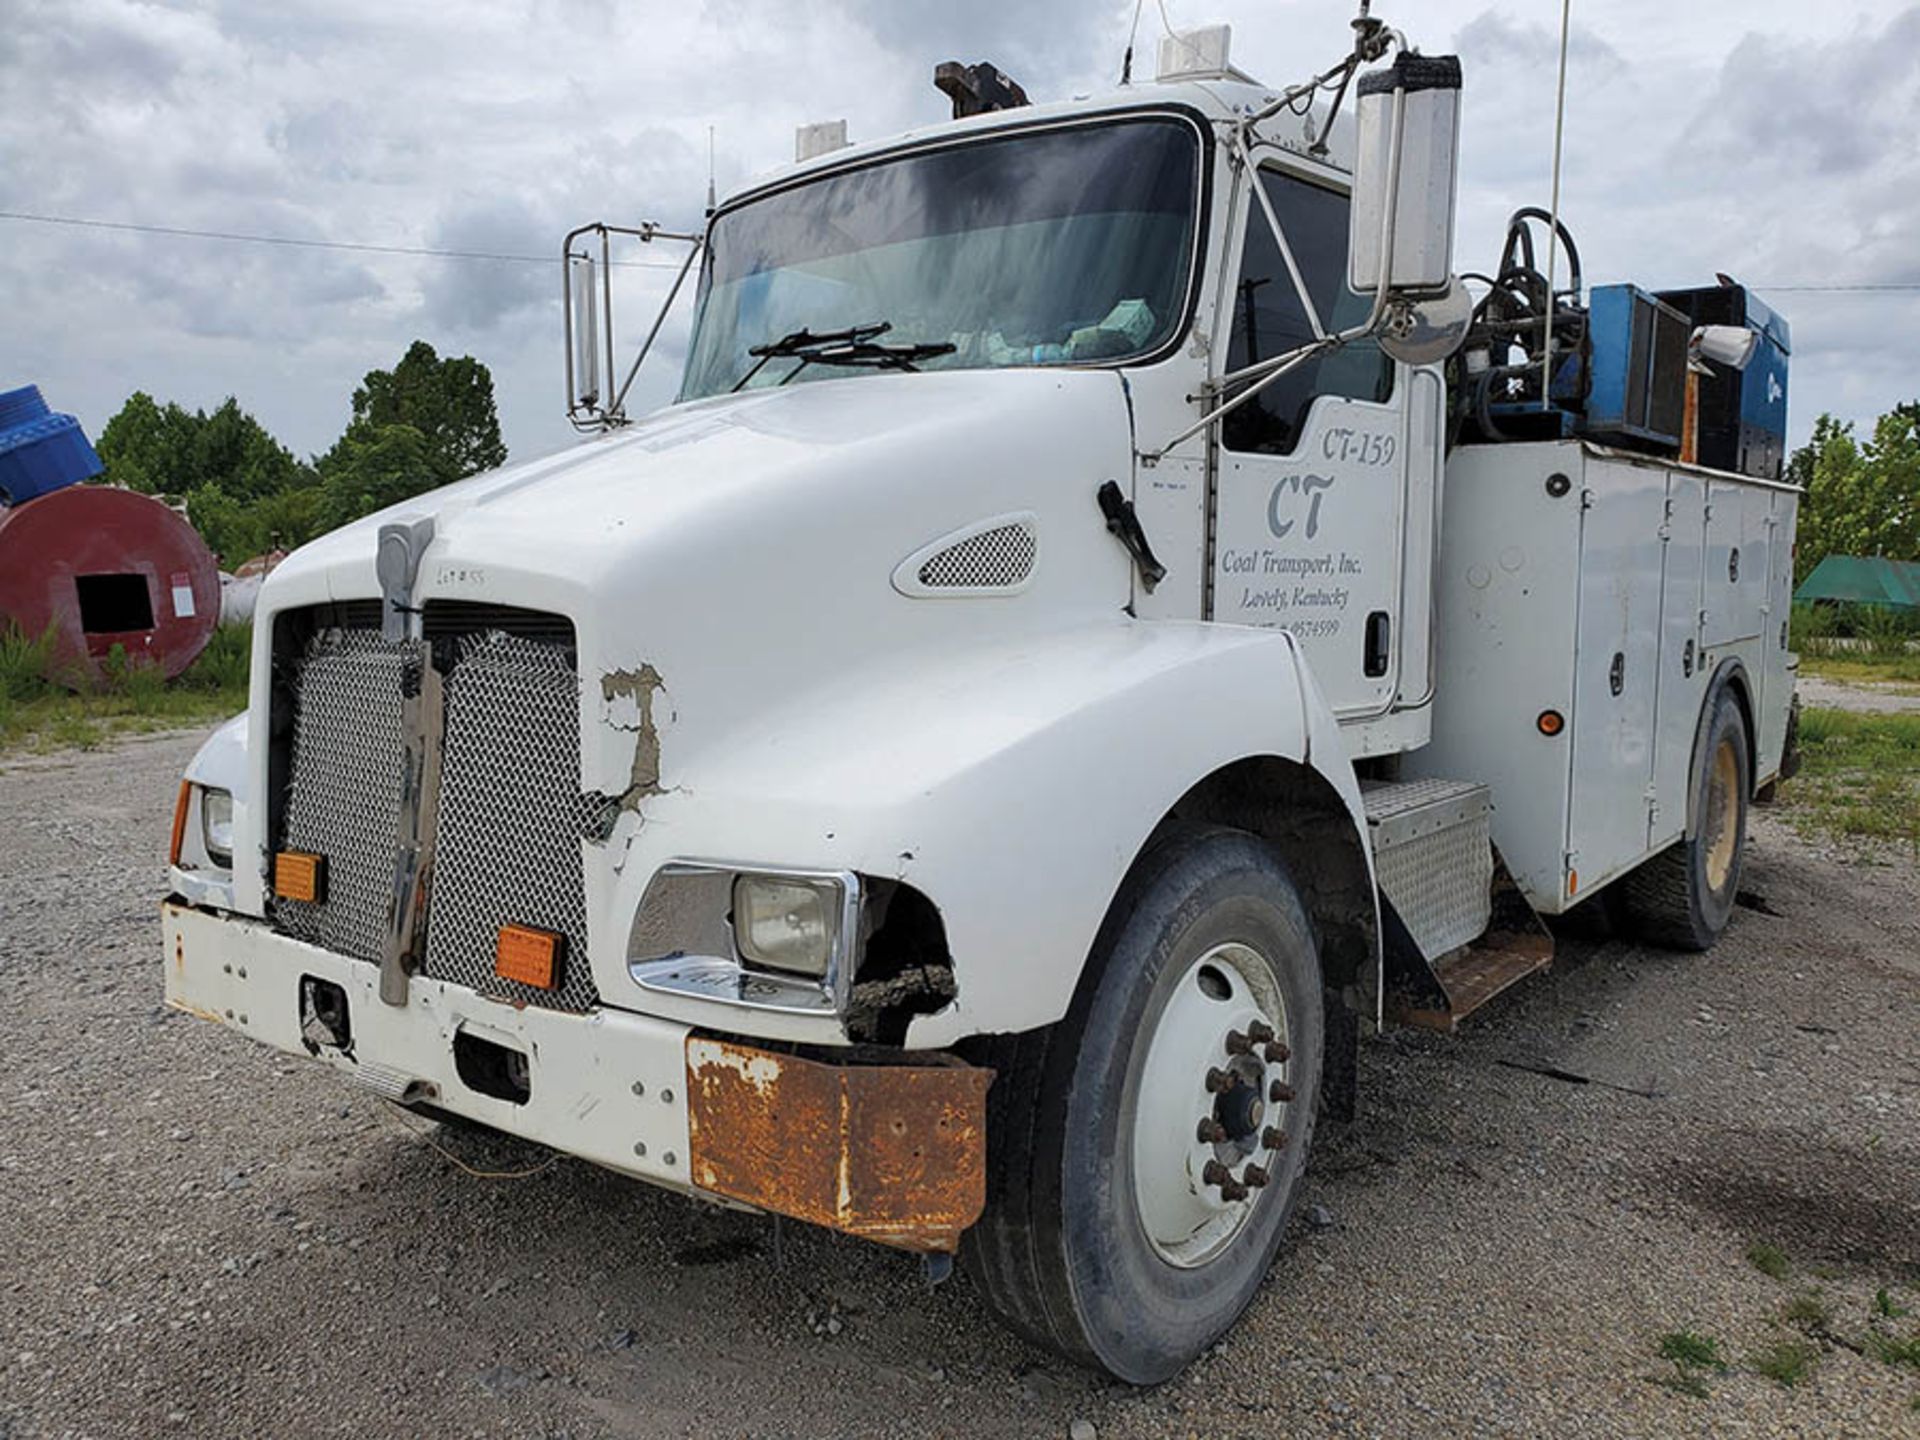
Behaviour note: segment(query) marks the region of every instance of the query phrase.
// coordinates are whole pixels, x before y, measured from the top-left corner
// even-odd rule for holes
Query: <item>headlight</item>
[[[208,788],[202,790],[201,801],[202,837],[206,854],[218,866],[231,869],[232,864],[233,838],[233,802],[231,793],[225,790]]]
[[[736,877],[733,889],[733,916],[736,942],[743,960],[773,970],[825,978],[836,943],[845,894],[837,881],[743,874]]]

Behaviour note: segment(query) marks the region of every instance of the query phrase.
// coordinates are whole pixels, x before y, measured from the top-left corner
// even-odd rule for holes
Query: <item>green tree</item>
[[[447,462],[424,433],[409,424],[378,424],[362,418],[353,422],[328,454],[317,463],[321,479],[321,496],[317,517],[322,529],[331,529],[456,479]]]
[[[416,339],[392,371],[371,370],[352,396],[354,424],[367,423],[377,427],[409,425],[426,438],[438,471],[456,479],[506,463],[507,450],[501,438],[490,371],[486,365],[469,356],[440,358],[429,343]]]
[[[102,430],[95,446],[106,468],[104,481],[150,494],[184,491],[192,485],[192,451],[198,428],[197,418],[173,402],[162,407],[145,391],[136,391]]]
[[[192,465],[203,483],[216,484],[230,496],[245,500],[257,500],[301,484],[300,467],[292,455],[230,397],[210,415],[201,415],[192,453]]]
[[[1883,556],[1898,560],[1920,560],[1920,404],[1901,405],[1877,419],[1871,439],[1859,441],[1852,425],[1823,414],[1817,422],[1811,442],[1792,455],[1786,478],[1806,488],[1798,525],[1796,584],[1829,554]]]
[[[252,500],[313,483],[313,475],[231,396],[211,414],[204,411],[189,412],[173,402],[161,407],[147,392],[136,391],[102,430],[97,447],[106,468],[104,481],[149,493],[181,496],[210,485],[235,498]]]

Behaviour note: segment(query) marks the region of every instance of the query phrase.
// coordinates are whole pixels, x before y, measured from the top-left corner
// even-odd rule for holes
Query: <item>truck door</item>
[[[1427,690],[1428,555],[1420,557],[1418,604],[1403,605],[1408,515],[1407,375],[1368,340],[1295,368],[1220,422],[1209,615],[1217,621],[1286,629],[1295,636],[1336,716],[1348,722],[1386,713],[1399,697],[1405,652],[1415,649],[1414,686]],[[1258,165],[1240,187],[1238,261],[1226,269],[1213,354],[1216,376],[1287,352],[1325,332],[1352,325],[1365,317],[1367,304],[1345,288],[1348,198],[1274,156]],[[1419,532],[1430,544],[1434,476],[1428,472]],[[1417,613],[1421,634],[1402,633],[1407,610]],[[1279,231],[1252,189],[1262,187]]]

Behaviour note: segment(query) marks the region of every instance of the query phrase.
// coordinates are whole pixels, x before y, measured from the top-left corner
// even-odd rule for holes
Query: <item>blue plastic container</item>
[[[35,385],[0,393],[0,505],[17,506],[49,492],[90,479],[105,469],[75,417],[51,412]]]

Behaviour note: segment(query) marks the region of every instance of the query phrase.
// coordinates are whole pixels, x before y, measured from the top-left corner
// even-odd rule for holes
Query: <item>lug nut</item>
[[[1265,1187],[1269,1182],[1270,1177],[1267,1170],[1255,1164],[1248,1164],[1243,1173],[1243,1181],[1246,1186],[1257,1189]]]
[[[1220,1186],[1221,1195],[1223,1199],[1230,1202],[1240,1201],[1246,1199],[1250,1193],[1247,1187],[1230,1176]]]
[[[1199,1140],[1204,1143],[1222,1143],[1228,1139],[1228,1133],[1224,1125],[1216,1119],[1210,1117],[1202,1119],[1199,1123],[1197,1134]]]
[[[1225,1048],[1228,1054],[1237,1056],[1251,1053],[1253,1040],[1249,1035],[1236,1031],[1229,1031],[1225,1041]]]
[[[1284,1042],[1274,1042],[1265,1046],[1264,1057],[1269,1064],[1283,1064],[1289,1061],[1291,1057],[1291,1050]]]
[[[1288,1138],[1285,1132],[1277,1127],[1265,1127],[1262,1136],[1263,1145],[1268,1149],[1277,1152],[1286,1146]]]
[[[1223,1094],[1233,1089],[1239,1082],[1239,1077],[1231,1072],[1216,1068],[1210,1068],[1206,1076],[1205,1087],[1210,1093]]]
[[[1262,1021],[1257,1020],[1249,1024],[1247,1033],[1250,1040],[1256,1043],[1263,1044],[1274,1040],[1276,1034],[1271,1027]]]
[[[1293,1087],[1285,1081],[1276,1080],[1271,1083],[1268,1094],[1271,1103],[1290,1103],[1295,1100],[1296,1093]]]
[[[1203,1170],[1203,1180],[1206,1184],[1223,1187],[1234,1182],[1232,1174],[1225,1165],[1215,1159],[1207,1162]]]

